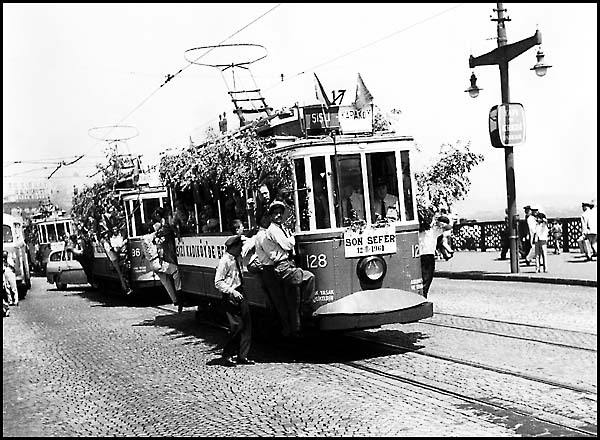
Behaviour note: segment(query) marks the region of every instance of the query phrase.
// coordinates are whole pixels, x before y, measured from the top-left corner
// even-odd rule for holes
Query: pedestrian
[[[528,266],[531,264],[531,260],[535,258],[535,244],[534,237],[537,226],[537,215],[539,211],[539,207],[536,205],[530,205],[530,215],[526,217],[529,241],[529,250],[525,257],[525,262]]]
[[[531,241],[529,228],[528,219],[531,215],[531,208],[529,204],[523,207],[525,214],[525,219],[519,222],[519,235],[521,242],[521,250],[520,255],[522,259],[526,260],[527,256],[528,256],[531,249]]]
[[[297,267],[293,259],[295,243],[295,238],[283,223],[287,207],[283,201],[275,200],[268,209],[271,217],[271,223],[267,229],[266,238],[263,245],[274,265],[274,271],[275,277],[283,282],[286,287],[287,304],[292,308],[291,313],[294,319],[291,323],[293,336],[297,337],[301,336],[301,313],[313,314],[312,305],[315,293],[315,275],[311,272]]]
[[[19,306],[19,298],[16,278],[15,267],[15,263],[13,259],[6,250],[3,250],[3,279],[5,287],[8,291],[8,299],[9,305]]]
[[[544,213],[538,211],[537,217],[537,223],[534,236],[535,250],[535,256],[536,272],[540,272],[542,266],[544,272],[547,272],[547,243],[549,231],[547,219]]]
[[[582,202],[582,208],[583,212],[581,216],[581,225],[582,233],[579,242],[587,261],[592,261],[592,257],[597,256],[597,213],[595,207],[595,200],[587,201]]]
[[[274,275],[275,263],[270,257],[265,243],[267,230],[271,223],[271,217],[266,213],[260,220],[259,225],[259,230],[255,237],[255,258],[261,269],[260,272],[262,286],[278,314],[281,328],[281,336],[288,337],[292,335],[292,328],[291,323],[296,321],[295,310],[291,301],[289,290],[285,284]],[[294,330],[299,333],[299,327]]]
[[[244,293],[242,268],[241,263],[242,241],[240,235],[235,235],[228,238],[225,243],[226,251],[219,261],[216,271],[214,281],[215,286],[222,296],[224,306],[229,325],[229,338],[223,349],[222,356],[224,364],[228,366],[234,366],[238,364],[255,364],[248,358],[251,342],[251,319],[248,301]],[[233,358],[234,353],[238,354],[235,362]]]
[[[510,249],[510,226],[508,214],[508,210],[506,207],[505,210],[504,228],[501,232],[501,249],[500,260],[506,260],[506,256]]]
[[[553,238],[554,250],[554,254],[558,254],[557,255],[561,253],[560,246],[560,241],[562,238],[562,227],[559,222],[556,219],[552,224],[551,229],[551,233]]]
[[[437,239],[447,230],[451,230],[452,227],[448,218],[443,215],[434,220],[434,211],[432,207],[427,207],[418,205],[419,231],[419,244],[423,286],[423,293],[426,298],[433,279],[435,268],[435,254],[437,243]]]

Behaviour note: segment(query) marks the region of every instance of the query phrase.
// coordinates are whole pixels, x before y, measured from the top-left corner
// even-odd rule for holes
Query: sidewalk
[[[550,251],[548,257],[548,273],[536,273],[534,261],[529,267],[521,261],[518,273],[511,273],[510,260],[499,260],[499,251],[480,252],[476,251],[456,251],[452,260],[437,260],[435,276],[439,277],[463,279],[513,281],[576,285],[597,287],[597,258],[590,262],[586,261],[584,256],[576,251],[556,255]]]

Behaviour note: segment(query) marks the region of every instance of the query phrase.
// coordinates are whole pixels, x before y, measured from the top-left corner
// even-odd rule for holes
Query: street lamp
[[[475,98],[479,95],[479,91],[484,89],[479,88],[476,84],[477,79],[474,73],[475,72],[473,72],[470,78],[470,80],[471,86],[464,92],[468,92],[471,97]]]
[[[534,70],[539,77],[541,77],[545,75],[547,71],[548,67],[549,68],[553,66],[544,64],[544,54],[540,47],[536,55],[537,61],[537,63],[529,70]]]
[[[505,22],[511,19],[503,16],[506,11],[503,7],[503,3],[498,2],[496,11],[498,18],[492,18],[492,21],[497,21],[498,47],[490,52],[478,57],[469,56],[469,66],[472,70],[475,66],[490,65],[499,65],[500,75],[502,104],[510,104],[508,68],[508,63],[529,49],[542,43],[540,30],[536,30],[533,36],[515,43],[507,44]],[[516,196],[514,166],[513,149],[512,145],[504,145],[505,159],[508,210],[509,220],[510,253],[511,273],[519,273],[518,244],[518,219],[516,205]],[[538,76],[544,76],[550,66],[543,63],[544,55],[540,48],[537,54],[537,64],[532,68]],[[472,97],[477,97],[480,89],[476,86],[474,72],[471,76],[471,86],[466,91]]]

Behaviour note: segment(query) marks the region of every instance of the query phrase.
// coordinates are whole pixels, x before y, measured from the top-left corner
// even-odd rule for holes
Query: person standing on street
[[[8,301],[10,305],[19,306],[19,298],[15,270],[15,263],[13,259],[6,250],[3,250],[3,279],[5,288],[8,289]]]
[[[580,241],[584,243],[582,247],[587,261],[592,261],[592,257],[597,255],[597,213],[595,207],[595,201],[593,200],[589,202],[586,201],[582,202],[582,206],[583,212],[581,218],[582,236]]]
[[[433,208],[418,206],[419,228],[419,244],[423,286],[423,293],[426,298],[433,279],[435,268],[435,253],[438,237],[442,236],[444,231],[453,229],[449,220],[446,216],[441,216],[434,220],[434,213]]]
[[[535,252],[536,272],[540,272],[542,266],[544,272],[547,272],[547,243],[549,231],[547,219],[544,213],[540,212],[537,215],[537,223],[534,236]]]
[[[229,324],[229,338],[224,347],[222,353],[223,361],[226,366],[234,366],[238,364],[255,364],[248,358],[251,342],[251,317],[248,302],[244,292],[241,256],[243,243],[239,234],[228,238],[225,243],[226,251],[219,261],[216,271],[214,281],[215,287],[221,292],[226,314]],[[233,353],[237,353],[236,363],[233,359]]]

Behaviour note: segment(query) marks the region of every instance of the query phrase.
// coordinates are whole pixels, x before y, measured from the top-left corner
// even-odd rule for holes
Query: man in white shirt
[[[280,280],[275,277],[274,270],[275,266],[267,251],[269,244],[265,244],[267,229],[271,222],[271,217],[266,212],[260,220],[259,230],[254,238],[255,248],[255,255],[262,267],[262,271],[260,273],[263,287],[277,311],[280,318],[282,336],[287,337],[291,335],[291,327],[290,322],[293,322],[294,317],[291,313],[293,309],[288,300],[289,293],[285,284]]]
[[[283,224],[286,206],[283,202],[275,200],[268,209],[272,220],[267,230],[263,246],[269,257],[274,264],[275,277],[285,284],[289,292],[287,296],[289,306],[291,301],[293,319],[292,324],[292,331],[294,336],[298,336],[300,331],[300,311],[301,305],[310,310],[315,292],[315,277],[313,273],[297,267],[292,258],[294,252],[295,240],[293,235]]]
[[[229,324],[229,339],[223,349],[222,357],[225,365],[230,366],[236,366],[232,356],[237,352],[237,364],[255,364],[248,357],[251,341],[251,319],[249,307],[243,288],[243,278],[241,256],[243,243],[239,234],[228,238],[225,243],[226,251],[221,258],[217,267],[214,280],[215,286],[222,294],[226,314]]]
[[[581,217],[582,229],[582,237],[589,241],[590,246],[584,247],[587,262],[588,261],[592,261],[592,257],[597,255],[597,213],[594,200],[587,202],[583,202],[582,205],[583,212]]]
[[[448,218],[443,216],[438,217],[436,220],[433,220],[434,213],[431,208],[418,209],[419,219],[419,245],[423,284],[423,293],[426,298],[434,276],[435,268],[435,252],[437,245],[437,240],[446,230],[450,230],[452,227]]]
[[[374,198],[371,204],[372,223],[389,217],[398,220],[399,218],[399,208],[398,197],[392,194],[388,194],[387,183],[383,180],[379,180],[376,184],[375,189]]]

